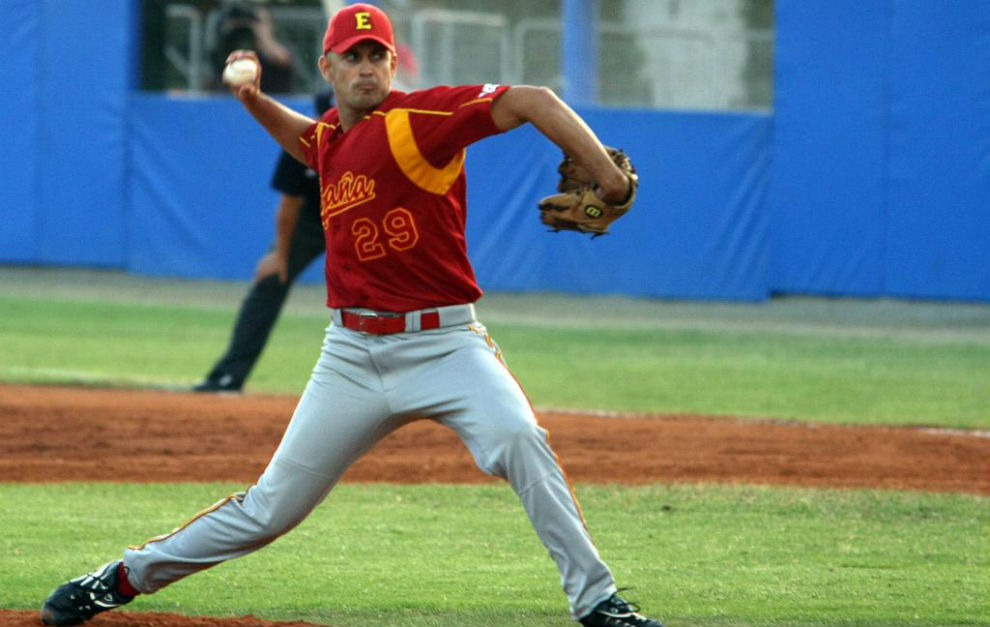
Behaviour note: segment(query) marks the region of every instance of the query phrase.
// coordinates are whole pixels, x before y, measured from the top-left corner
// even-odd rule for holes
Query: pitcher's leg
[[[467,444],[480,467],[487,473],[506,478],[519,496],[536,532],[560,570],[562,586],[570,601],[572,615],[577,618],[585,615],[616,590],[612,574],[601,559],[586,527],[576,499],[554,453],[549,444],[547,432],[538,425],[529,402],[518,383],[497,356],[497,347],[483,334],[478,342],[469,342],[472,346],[457,351],[445,360],[443,379],[436,371],[430,375],[433,380],[441,380],[459,396],[453,403],[455,410],[443,416],[441,422],[453,428]]]
[[[507,413],[503,430],[493,429],[492,437],[501,442],[494,450],[494,464],[489,468],[490,473],[507,478],[522,502],[539,537],[557,564],[561,574],[561,584],[570,601],[572,616],[578,618],[588,613],[597,604],[616,591],[612,574],[600,557],[593,543],[576,499],[567,480],[548,443],[546,431],[522,419],[509,418]]]
[[[247,554],[269,543],[301,522],[323,499],[346,469],[375,443],[396,426],[388,421],[387,406],[372,386],[360,384],[366,377],[359,372],[359,352],[338,337],[336,345],[324,351],[278,448],[259,481],[244,493],[233,495],[198,515],[179,529],[126,551],[124,561],[130,582],[140,592],[153,592],[181,578],[227,560]],[[326,345],[333,342],[330,332]]]
[[[151,539],[142,545],[128,548],[123,555],[129,581],[139,592],[150,593],[193,573],[203,570],[227,560],[245,555],[266,545],[298,524],[325,496],[335,482],[334,478],[318,475],[289,464],[273,461],[255,484],[243,492],[227,497],[171,533]]]

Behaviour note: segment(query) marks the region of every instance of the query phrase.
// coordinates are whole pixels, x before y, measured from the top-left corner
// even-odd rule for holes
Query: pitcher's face
[[[377,42],[369,40],[360,42],[341,54],[330,52],[320,58],[320,69],[324,76],[333,86],[338,107],[345,107],[353,111],[367,111],[375,108],[382,102],[391,90],[391,84],[396,71],[397,59],[385,46]]]

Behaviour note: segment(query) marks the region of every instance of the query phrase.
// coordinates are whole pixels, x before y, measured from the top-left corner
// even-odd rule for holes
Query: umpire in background
[[[259,260],[251,288],[241,305],[228,348],[203,381],[193,387],[196,392],[239,392],[259,359],[294,281],[309,264],[325,253],[325,240],[321,221],[319,179],[315,172],[283,151],[279,157],[270,186],[281,194],[276,214],[275,242],[267,253]],[[326,92],[314,97],[318,117],[333,106],[332,93]]]

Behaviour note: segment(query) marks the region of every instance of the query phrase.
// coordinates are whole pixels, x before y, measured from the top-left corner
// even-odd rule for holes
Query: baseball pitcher
[[[465,443],[482,471],[508,480],[558,569],[573,618],[588,627],[662,627],[620,596],[613,577],[593,543],[577,501],[522,388],[503,362],[500,349],[476,317],[474,304],[482,295],[465,250],[465,148],[473,142],[530,123],[581,167],[578,184],[543,202],[543,221],[555,227],[599,235],[632,204],[637,183],[632,165],[607,151],[586,124],[547,88],[490,84],[434,88],[406,93],[390,89],[398,58],[388,15],[374,6],[355,3],[336,13],[329,23],[318,67],[337,95],[337,106],[316,121],[286,108],[259,90],[261,71],[242,70],[245,80],[231,87],[236,98],[285,150],[320,174],[321,220],[327,241],[325,267],[330,318],[321,353],[278,449],[256,484],[221,501],[173,531],[128,548],[120,559],[57,588],[43,605],[41,618],[48,625],[72,625],[214,565],[259,549],[299,524],[325,497],[352,463],[390,432],[415,419],[429,418],[454,430]],[[258,60],[252,51],[237,51],[227,61]]]

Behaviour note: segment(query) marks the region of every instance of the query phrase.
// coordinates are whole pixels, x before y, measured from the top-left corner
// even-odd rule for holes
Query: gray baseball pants
[[[259,549],[296,526],[322,501],[351,464],[389,433],[412,420],[427,417],[453,429],[469,448],[478,466],[486,473],[507,479],[520,499],[538,535],[561,571],[561,581],[575,619],[585,615],[616,590],[613,577],[594,547],[571,489],[522,389],[501,360],[500,352],[483,326],[474,319],[473,305],[439,308],[442,328],[385,335],[364,334],[340,326],[339,311],[333,311],[337,323],[328,327],[321,355],[279,446],[257,483],[209,508],[178,529],[125,551],[124,560],[133,587],[148,594],[191,574]],[[409,313],[406,328],[417,328],[419,311]]]

